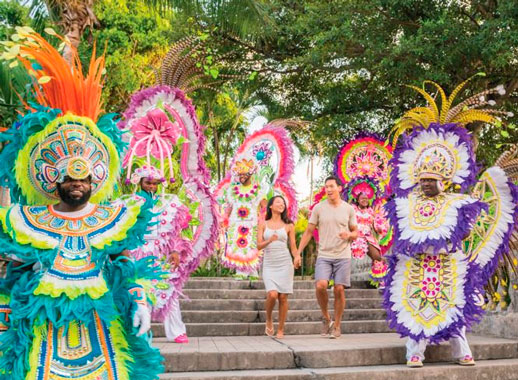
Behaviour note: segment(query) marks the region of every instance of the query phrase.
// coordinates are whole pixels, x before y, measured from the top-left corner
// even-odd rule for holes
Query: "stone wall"
[[[504,338],[518,338],[518,292],[512,288],[510,289],[511,305],[507,310],[503,311],[499,310],[487,312],[483,319],[480,323],[473,327],[472,331],[475,333],[484,335],[493,336]],[[516,279],[514,279],[513,283],[516,283]]]

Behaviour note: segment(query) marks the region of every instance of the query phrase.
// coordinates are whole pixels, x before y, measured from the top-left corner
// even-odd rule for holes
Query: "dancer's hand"
[[[270,243],[275,241],[278,240],[278,236],[277,234],[273,234],[269,239],[269,241]]]
[[[151,314],[147,306],[142,304],[138,304],[138,306],[133,317],[133,327],[138,328],[137,338],[145,334],[150,330],[151,326]]]
[[[345,240],[349,240],[351,236],[351,233],[348,231],[343,231],[338,234],[338,235],[341,239]]]
[[[298,269],[301,265],[301,257],[300,255],[296,255],[294,258],[293,265],[295,269]]]
[[[169,256],[169,261],[172,265],[174,270],[175,269],[178,268],[178,267],[180,263],[179,253],[177,252],[172,252]]]

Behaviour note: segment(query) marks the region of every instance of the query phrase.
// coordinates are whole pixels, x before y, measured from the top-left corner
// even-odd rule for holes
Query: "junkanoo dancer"
[[[166,338],[170,341],[177,343],[188,343],[186,327],[182,320],[179,302],[178,279],[179,275],[178,270],[181,260],[185,263],[192,252],[192,243],[181,234],[190,228],[189,223],[192,219],[189,210],[176,195],[160,193],[159,188],[163,181],[163,177],[159,170],[152,166],[145,165],[134,171],[131,177],[132,183],[140,188],[137,195],[151,196],[154,204],[152,211],[155,216],[152,220],[152,224],[144,238],[145,242],[142,246],[132,252],[132,256],[138,259],[150,256],[156,257],[161,267],[162,271],[166,273],[161,280],[153,280],[151,291],[153,300],[152,305],[152,319],[164,323]]]
[[[391,186],[396,196],[387,203],[391,224],[394,228],[394,239],[384,301],[390,326],[407,338],[407,366],[421,368],[427,344],[450,340],[454,358],[460,365],[475,365],[465,334],[468,327],[482,316],[484,285],[493,272],[499,259],[508,248],[509,236],[514,227],[517,210],[517,190],[500,167],[492,167],[485,171],[477,182],[478,165],[475,160],[472,137],[465,128],[467,124],[477,121],[497,125],[501,123],[492,115],[499,111],[475,109],[488,104],[486,96],[502,91],[498,88],[475,95],[453,107],[454,99],[466,82],[462,83],[448,99],[438,84],[432,83],[441,96],[442,106],[438,107],[433,98],[421,88],[413,87],[427,98],[428,107],[420,107],[407,112],[396,126],[396,137],[410,129],[411,133],[402,135],[402,140],[394,152]]]
[[[284,125],[298,122],[286,120],[278,120],[270,123],[258,131],[247,137],[236,153],[236,157],[231,165],[231,169],[217,187],[215,193],[223,208],[224,219],[223,226],[226,231],[226,244],[221,263],[228,268],[234,268],[239,277],[257,277],[259,268],[261,264],[262,251],[257,248],[257,231],[258,221],[264,218],[266,200],[275,194],[283,195],[286,201],[289,218],[294,221],[297,217],[298,208],[294,190],[291,180],[294,170],[294,160],[293,143]]]
[[[26,270],[18,274],[10,289],[8,329],[0,337],[0,379],[150,379],[156,379],[163,370],[159,351],[151,348],[145,335],[150,327],[150,312],[146,304],[146,294],[137,281],[155,275],[149,260],[135,262],[120,254],[141,244],[151,214],[143,208],[142,202],[104,203],[111,195],[118,178],[120,167],[118,151],[121,140],[111,115],[101,116],[101,77],[105,61],[93,52],[88,74],[84,77],[78,55],[72,47],[72,65],[68,64],[50,44],[29,28],[18,28],[14,58],[22,63],[33,77],[33,88],[38,105],[34,105],[0,138],[9,141],[0,154],[2,178],[8,180],[15,204],[0,211],[1,232],[0,237],[3,249],[11,259],[20,263]]]
[[[257,277],[262,253],[257,246],[257,229],[260,211],[266,207],[266,193],[265,189],[254,176],[257,170],[254,160],[245,158],[240,161],[236,162],[232,169],[234,175],[237,179],[227,191],[224,201],[224,218],[227,222],[227,245],[222,260],[222,265],[236,268],[236,275],[246,277],[250,276]]]
[[[387,266],[382,257],[391,245],[392,233],[383,205],[390,194],[389,181],[390,177],[389,162],[392,157],[392,147],[373,134],[362,133],[350,141],[345,142],[339,151],[335,160],[335,175],[344,183],[343,198],[355,207],[358,226],[358,238],[351,243],[352,258],[360,262],[367,255],[373,260],[370,268],[371,283],[375,286],[383,285],[383,278],[386,274]]]
[[[353,204],[358,225],[358,236],[351,244],[352,258],[363,258],[366,254],[373,260],[371,270],[372,284],[382,289],[384,288],[384,279],[387,269],[387,265],[382,258],[383,251],[379,242],[381,237],[385,237],[389,231],[389,224],[387,219],[383,210],[377,211],[371,206],[369,197],[366,193],[360,192],[357,196]]]
[[[205,149],[205,137],[192,104],[181,90],[163,83],[156,86],[142,90],[133,95],[129,106],[118,126],[125,131],[129,141],[129,146],[124,159],[124,167],[126,171],[126,183],[141,187],[144,191],[153,193],[154,206],[152,211],[156,214],[154,221],[158,223],[147,232],[146,243],[132,253],[137,257],[156,256],[161,270],[166,275],[159,281],[154,281],[151,288],[153,320],[164,323],[167,340],[179,343],[188,343],[186,327],[182,320],[179,299],[182,295],[183,287],[192,272],[198,267],[201,260],[213,254],[218,233],[217,204],[209,188],[210,173],[207,169],[203,157]],[[178,194],[172,193],[173,188]]]

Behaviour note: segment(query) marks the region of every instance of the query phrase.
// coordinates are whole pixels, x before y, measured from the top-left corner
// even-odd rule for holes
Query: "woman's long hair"
[[[269,199],[267,206],[267,210],[265,220],[270,220],[272,217],[272,212],[271,207],[276,198],[279,198],[283,200],[285,207],[284,211],[281,214],[281,220],[286,224],[290,224],[293,222],[289,219],[288,214],[287,205],[284,197],[280,195],[276,195]]]

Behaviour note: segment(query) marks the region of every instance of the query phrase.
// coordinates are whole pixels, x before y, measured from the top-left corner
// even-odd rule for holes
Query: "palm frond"
[[[264,0],[145,0],[145,3],[157,11],[165,14],[169,13],[182,12],[186,15],[192,17],[201,23],[213,27],[217,27],[221,32],[237,36],[242,39],[253,40],[264,34],[265,26],[276,27],[268,6],[270,1]]]

